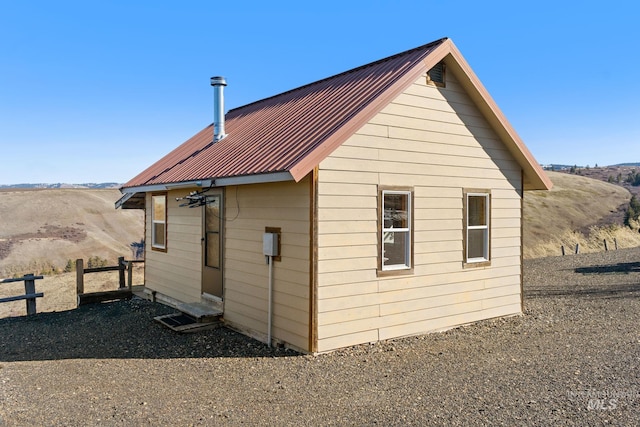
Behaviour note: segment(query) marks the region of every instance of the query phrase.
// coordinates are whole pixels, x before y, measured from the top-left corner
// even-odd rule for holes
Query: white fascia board
[[[123,188],[119,190],[124,194],[130,194],[158,191],[165,191],[174,189],[199,187],[203,188],[214,187],[222,187],[232,185],[238,185],[290,181],[294,180],[293,176],[288,172],[278,172],[274,173],[218,178],[214,180],[209,179],[205,180],[200,180],[142,186]]]
[[[124,188],[119,189],[123,194],[130,193],[147,192],[160,191],[164,191],[174,189],[184,188],[203,187],[211,187],[212,181],[210,180],[199,180],[195,181],[188,181],[172,183],[132,187]]]
[[[123,196],[118,200],[115,203],[115,209],[117,209],[119,208],[127,201],[133,196],[137,193],[134,192],[125,192]]]
[[[294,179],[290,172],[276,172],[278,173],[273,173],[254,175],[239,176],[235,177],[220,178],[214,179],[214,187],[220,187],[234,185],[239,185],[252,184],[289,181],[295,180]]]

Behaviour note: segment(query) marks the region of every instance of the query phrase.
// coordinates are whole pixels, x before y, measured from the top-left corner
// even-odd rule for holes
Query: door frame
[[[212,188],[210,193],[206,197],[218,196],[220,205],[219,210],[219,228],[217,232],[219,239],[219,254],[218,267],[209,267],[207,264],[208,233],[207,228],[207,203],[203,206],[202,211],[201,264],[202,268],[201,279],[201,296],[206,299],[223,300],[224,296],[224,259],[225,223],[224,219],[225,207],[225,193],[224,188]],[[212,288],[206,289],[209,282],[215,280],[213,292],[206,292]]]

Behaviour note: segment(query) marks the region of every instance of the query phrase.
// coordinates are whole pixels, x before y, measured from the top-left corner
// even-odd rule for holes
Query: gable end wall
[[[521,255],[521,169],[454,77],[449,74],[446,89],[428,86],[423,76],[320,164],[318,192],[318,352],[351,345],[444,329],[482,319],[520,313]],[[377,186],[409,186],[414,188],[414,275],[377,278]],[[478,268],[463,268],[463,188],[491,189],[491,266]]]

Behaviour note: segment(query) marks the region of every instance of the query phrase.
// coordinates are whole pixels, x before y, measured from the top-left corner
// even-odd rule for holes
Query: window
[[[445,87],[445,74],[446,68],[444,62],[440,62],[427,72],[427,83],[433,85],[440,87]]]
[[[378,268],[379,273],[392,272],[396,274],[406,274],[412,272],[413,264],[413,240],[412,189],[386,189],[380,188],[380,195],[379,232],[380,237],[379,246],[380,250]]]
[[[151,201],[152,201],[151,217],[152,227],[152,249],[166,250],[166,215],[167,217],[166,203],[167,197],[165,193],[161,195],[152,195]]]
[[[205,213],[205,266],[220,269],[221,253],[221,238],[222,222],[221,209],[222,195],[206,196]]]
[[[486,265],[490,260],[490,192],[487,190],[469,190],[464,192],[465,202],[465,234],[464,238],[465,248],[465,262],[469,264]]]

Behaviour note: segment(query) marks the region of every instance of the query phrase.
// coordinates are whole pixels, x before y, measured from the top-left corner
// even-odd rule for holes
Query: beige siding
[[[520,205],[521,169],[472,102],[451,75],[445,89],[425,85],[422,77],[320,164],[318,194],[318,351],[325,351],[344,346],[442,329],[482,319],[520,313]],[[377,277],[377,186],[410,186],[414,188],[414,274],[405,276]],[[491,265],[487,267],[463,268],[463,188],[491,189]]]
[[[181,208],[175,198],[186,196],[190,190],[178,190],[168,192],[167,199],[167,252],[151,250],[151,223],[151,215],[146,215],[147,220],[146,231],[146,254],[145,261],[146,267],[145,286],[150,289],[182,302],[195,302],[200,301],[201,293],[201,245],[202,211],[198,209]],[[149,193],[146,198],[146,211],[150,213],[151,197]]]
[[[272,337],[304,350],[309,350],[309,323],[310,239],[310,183],[308,178],[298,183],[289,182],[281,183],[248,185],[226,188],[225,257],[224,317],[226,322],[265,341],[267,335],[268,269],[263,253],[262,241],[265,227],[280,227],[282,234],[282,261],[273,263],[273,321]]]

